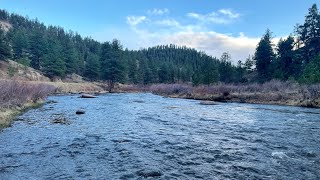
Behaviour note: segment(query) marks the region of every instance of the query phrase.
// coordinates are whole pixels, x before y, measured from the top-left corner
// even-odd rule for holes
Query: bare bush
[[[225,101],[227,100],[243,102],[264,103],[291,104],[300,105],[306,101],[313,106],[319,106],[320,98],[320,84],[314,85],[302,85],[292,82],[284,82],[276,80],[272,80],[263,84],[254,83],[248,84],[227,84],[221,83],[214,85],[210,86],[206,86],[202,85],[200,86],[194,87],[188,84],[159,84],[150,86],[150,91],[156,94],[164,95],[173,96],[177,95],[182,97],[212,100],[221,101]]]
[[[54,92],[56,88],[54,86],[45,84],[31,84],[31,83],[15,81],[3,80],[4,81],[0,81],[0,108],[7,108],[15,106],[21,106],[26,103],[29,102],[36,102],[39,100],[43,99],[48,95]]]
[[[166,95],[181,94],[190,94],[194,91],[193,90],[192,86],[185,84],[156,84],[158,85],[153,85],[148,89],[152,92],[158,94]]]

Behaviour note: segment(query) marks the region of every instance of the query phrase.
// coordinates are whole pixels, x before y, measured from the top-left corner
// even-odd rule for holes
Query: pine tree
[[[1,28],[0,26],[0,60],[4,60],[10,56],[10,48],[9,46],[4,32]]]
[[[306,67],[303,73],[301,78],[300,79],[301,82],[304,83],[311,84],[320,83],[320,56],[319,56],[315,58],[306,66]]]
[[[47,43],[47,39],[45,35],[41,30],[35,29],[35,31],[34,29],[30,38],[30,52],[31,66],[36,69],[39,70],[41,70],[45,56],[48,51]]]
[[[304,45],[303,49],[304,49],[305,62],[304,63],[306,64],[312,59],[318,55],[320,51],[320,17],[317,6],[316,4],[313,4],[305,18],[305,21],[303,25],[298,25],[296,29],[296,32],[298,36],[298,40]]]
[[[113,40],[111,44],[109,43],[104,43],[102,46],[102,54],[101,59],[103,63],[102,70],[105,80],[107,80],[108,84],[108,88],[109,92],[112,92],[112,90],[117,82],[124,82],[125,80],[125,67],[123,63],[122,54],[122,47],[119,41],[115,39],[116,40]]]
[[[98,80],[100,77],[100,65],[99,56],[95,54],[91,53],[89,53],[86,60],[85,73],[84,72],[85,77],[89,78],[91,80]]]
[[[255,59],[258,76],[258,81],[260,82],[264,82],[269,80],[272,78],[271,67],[271,63],[275,56],[273,51],[271,39],[271,34],[270,30],[267,30],[263,37],[261,39],[257,46],[254,58]]]
[[[288,78],[294,74],[294,68],[295,70],[293,63],[294,53],[293,51],[294,41],[293,37],[289,36],[288,38],[284,40],[280,39],[280,40],[277,47],[277,55],[278,55],[273,67],[275,71],[274,73],[274,77],[283,80],[288,80]]]
[[[219,71],[220,77],[220,81],[228,83],[232,82],[233,80],[234,73],[231,62],[231,55],[229,53],[225,52],[224,52],[221,57],[220,60]]]

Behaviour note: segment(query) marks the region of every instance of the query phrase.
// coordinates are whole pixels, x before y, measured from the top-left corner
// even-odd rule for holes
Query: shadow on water
[[[294,107],[229,103],[216,106],[201,106],[198,101],[191,100],[164,98],[150,94],[109,94],[93,99],[81,99],[76,96],[54,96],[49,98],[52,103],[48,103],[39,109],[31,110],[18,118],[11,128],[7,128],[0,133],[0,179],[209,179],[320,179],[320,153],[320,121],[319,110]],[[87,112],[81,116],[74,113],[79,109],[83,109]]]

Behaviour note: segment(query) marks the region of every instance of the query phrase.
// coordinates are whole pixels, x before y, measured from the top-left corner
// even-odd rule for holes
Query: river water
[[[17,118],[13,126],[0,131],[0,180],[13,179],[320,179],[320,110],[295,107],[230,103],[223,103],[212,106],[201,105],[195,100],[176,99],[166,98],[146,93],[147,94],[115,94],[103,95],[93,99],[82,99],[77,96],[54,96],[47,98],[51,102],[38,109],[31,110]],[[82,115],[75,115],[77,109],[85,109],[86,113]]]

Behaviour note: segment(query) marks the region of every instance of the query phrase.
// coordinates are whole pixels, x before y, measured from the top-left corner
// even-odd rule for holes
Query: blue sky
[[[293,32],[294,26],[298,23],[302,23],[308,10],[316,0],[217,0],[99,0],[54,0],[50,1],[36,0],[0,0],[1,9],[27,16],[32,19],[36,18],[48,25],[58,25],[68,30],[70,29],[79,33],[85,36],[89,36],[99,41],[108,41],[118,37],[124,46],[130,49],[137,49],[160,44],[167,44],[172,43],[180,45],[184,45],[204,51],[209,54],[218,57],[224,52],[229,52],[235,62],[240,59],[244,60],[249,54],[253,54],[257,43],[268,27],[272,31],[276,42],[280,37],[284,37]]]

